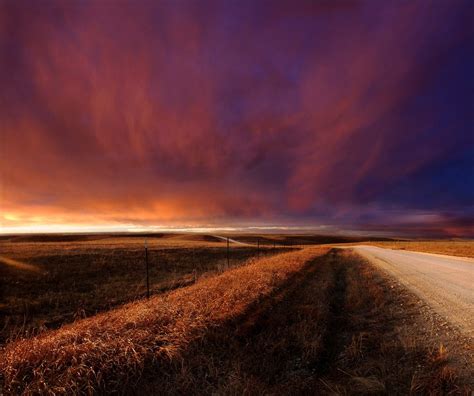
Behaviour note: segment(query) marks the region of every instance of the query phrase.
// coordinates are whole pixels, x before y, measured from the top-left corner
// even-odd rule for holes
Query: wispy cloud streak
[[[474,209],[472,91],[473,50],[472,3],[468,1],[439,2],[272,2],[122,2],[114,4],[95,2],[5,2],[0,5],[0,55],[1,201],[4,227],[45,224],[252,224],[330,224],[340,227],[412,229],[412,225],[398,219],[423,212],[439,216],[436,223],[418,216],[420,227],[451,235],[473,235],[472,220]]]

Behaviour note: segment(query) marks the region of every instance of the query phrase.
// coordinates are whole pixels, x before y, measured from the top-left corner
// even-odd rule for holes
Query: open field
[[[146,293],[146,279],[143,235],[124,237],[101,235],[35,235],[4,238],[0,241],[0,343],[19,337],[28,336],[111,308],[120,304],[144,297]],[[227,269],[227,248],[224,240],[204,235],[186,235],[163,234],[148,236],[148,250],[150,285],[151,293],[155,294],[194,283],[196,279]],[[230,244],[229,267],[241,265],[259,254],[255,246]],[[260,254],[272,254],[283,251],[285,247],[261,246]]]
[[[292,273],[298,271],[313,254],[308,252],[284,253],[283,260],[263,259],[256,263],[226,272],[221,276],[204,279],[192,286],[173,291],[163,296],[156,296],[149,300],[129,304],[122,308],[79,321],[55,331],[42,333],[38,337],[8,344],[0,359],[0,370],[4,372],[6,389],[13,391],[42,391],[46,385],[50,390],[76,392],[90,389],[111,391],[113,387],[129,387],[139,379],[145,367],[155,362],[164,362],[179,356],[189,343],[202,337],[208,328],[217,325],[224,320],[239,316],[247,307],[272,291]],[[48,374],[38,367],[49,367]],[[29,378],[25,382],[19,378]]]
[[[59,327],[63,324],[98,313],[127,302],[144,297],[146,293],[146,279],[144,249],[145,237],[148,244],[149,272],[151,293],[154,294],[192,284],[198,278],[223,271],[230,267],[242,265],[258,255],[276,254],[300,246],[333,242],[356,242],[364,238],[300,235],[228,235],[241,243],[230,243],[229,266],[227,260],[226,236],[195,234],[151,233],[153,234],[92,234],[88,235],[56,234],[42,234],[7,236],[0,236],[0,344],[18,338],[31,336],[41,331]]]
[[[350,250],[333,249],[329,246],[311,247],[287,251],[269,249],[267,253],[281,253],[256,259],[253,246],[243,247],[241,265],[219,274],[209,273],[192,285],[156,294],[149,300],[142,299],[40,334],[8,343],[0,351],[0,371],[6,393],[31,394],[47,392],[66,393],[188,394],[193,393],[237,394],[409,394],[467,394],[471,386],[474,350],[469,340],[433,313],[424,302]],[[216,263],[223,245],[211,237],[193,236],[192,241],[180,236],[149,242],[157,254],[171,254],[194,265]],[[114,239],[106,242],[120,247],[121,253],[140,251],[141,243]],[[75,243],[66,250],[72,257],[83,251]],[[201,261],[192,261],[193,255],[180,255],[187,249],[194,251]]]
[[[388,238],[376,237],[338,236],[340,235],[324,235],[302,234],[257,234],[242,233],[238,234],[229,234],[229,236],[242,242],[253,244],[257,244],[258,240],[262,246],[271,246],[275,245],[286,246],[297,246],[318,245],[327,244],[350,243],[357,243],[369,241],[378,242],[392,241]]]

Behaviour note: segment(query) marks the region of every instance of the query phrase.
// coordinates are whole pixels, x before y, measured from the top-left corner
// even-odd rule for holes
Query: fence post
[[[149,272],[148,257],[147,240],[145,237],[145,255],[146,273],[146,279],[147,295],[147,299],[151,298],[150,297],[149,280]]]
[[[229,237],[227,237],[227,268],[229,268]]]
[[[260,238],[258,238],[257,241],[257,253],[258,251],[257,256],[259,259],[260,255]]]

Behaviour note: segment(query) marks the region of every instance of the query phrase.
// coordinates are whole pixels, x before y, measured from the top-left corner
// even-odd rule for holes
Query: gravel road
[[[234,239],[221,236],[217,235],[212,235],[216,238],[221,239],[225,241],[227,241],[228,238],[229,240],[229,242],[232,243],[241,245],[250,246],[255,246],[252,244],[246,243],[238,241]]]
[[[357,246],[353,249],[361,255],[396,278],[425,301],[436,311],[453,324],[458,326],[467,336],[474,337],[474,259],[464,258],[431,254],[387,249],[371,246]]]

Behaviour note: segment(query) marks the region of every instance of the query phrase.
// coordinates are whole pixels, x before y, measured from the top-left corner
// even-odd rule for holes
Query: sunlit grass
[[[0,264],[2,264],[13,268],[17,270],[31,272],[40,273],[41,271],[37,266],[9,258],[8,257],[0,256]]]
[[[292,274],[300,270],[310,257],[326,252],[326,248],[285,253],[271,258],[264,258],[252,264],[229,271],[221,275],[203,280],[192,286],[144,301],[129,304],[121,308],[80,321],[57,330],[44,333],[36,337],[8,344],[0,357],[0,369],[4,374],[6,391],[25,391],[29,393],[40,393],[45,391],[73,393],[98,391],[105,388],[109,391],[119,390],[137,379],[147,365],[157,361],[176,358],[190,342],[202,336],[208,328],[239,315],[250,305],[276,288]]]

